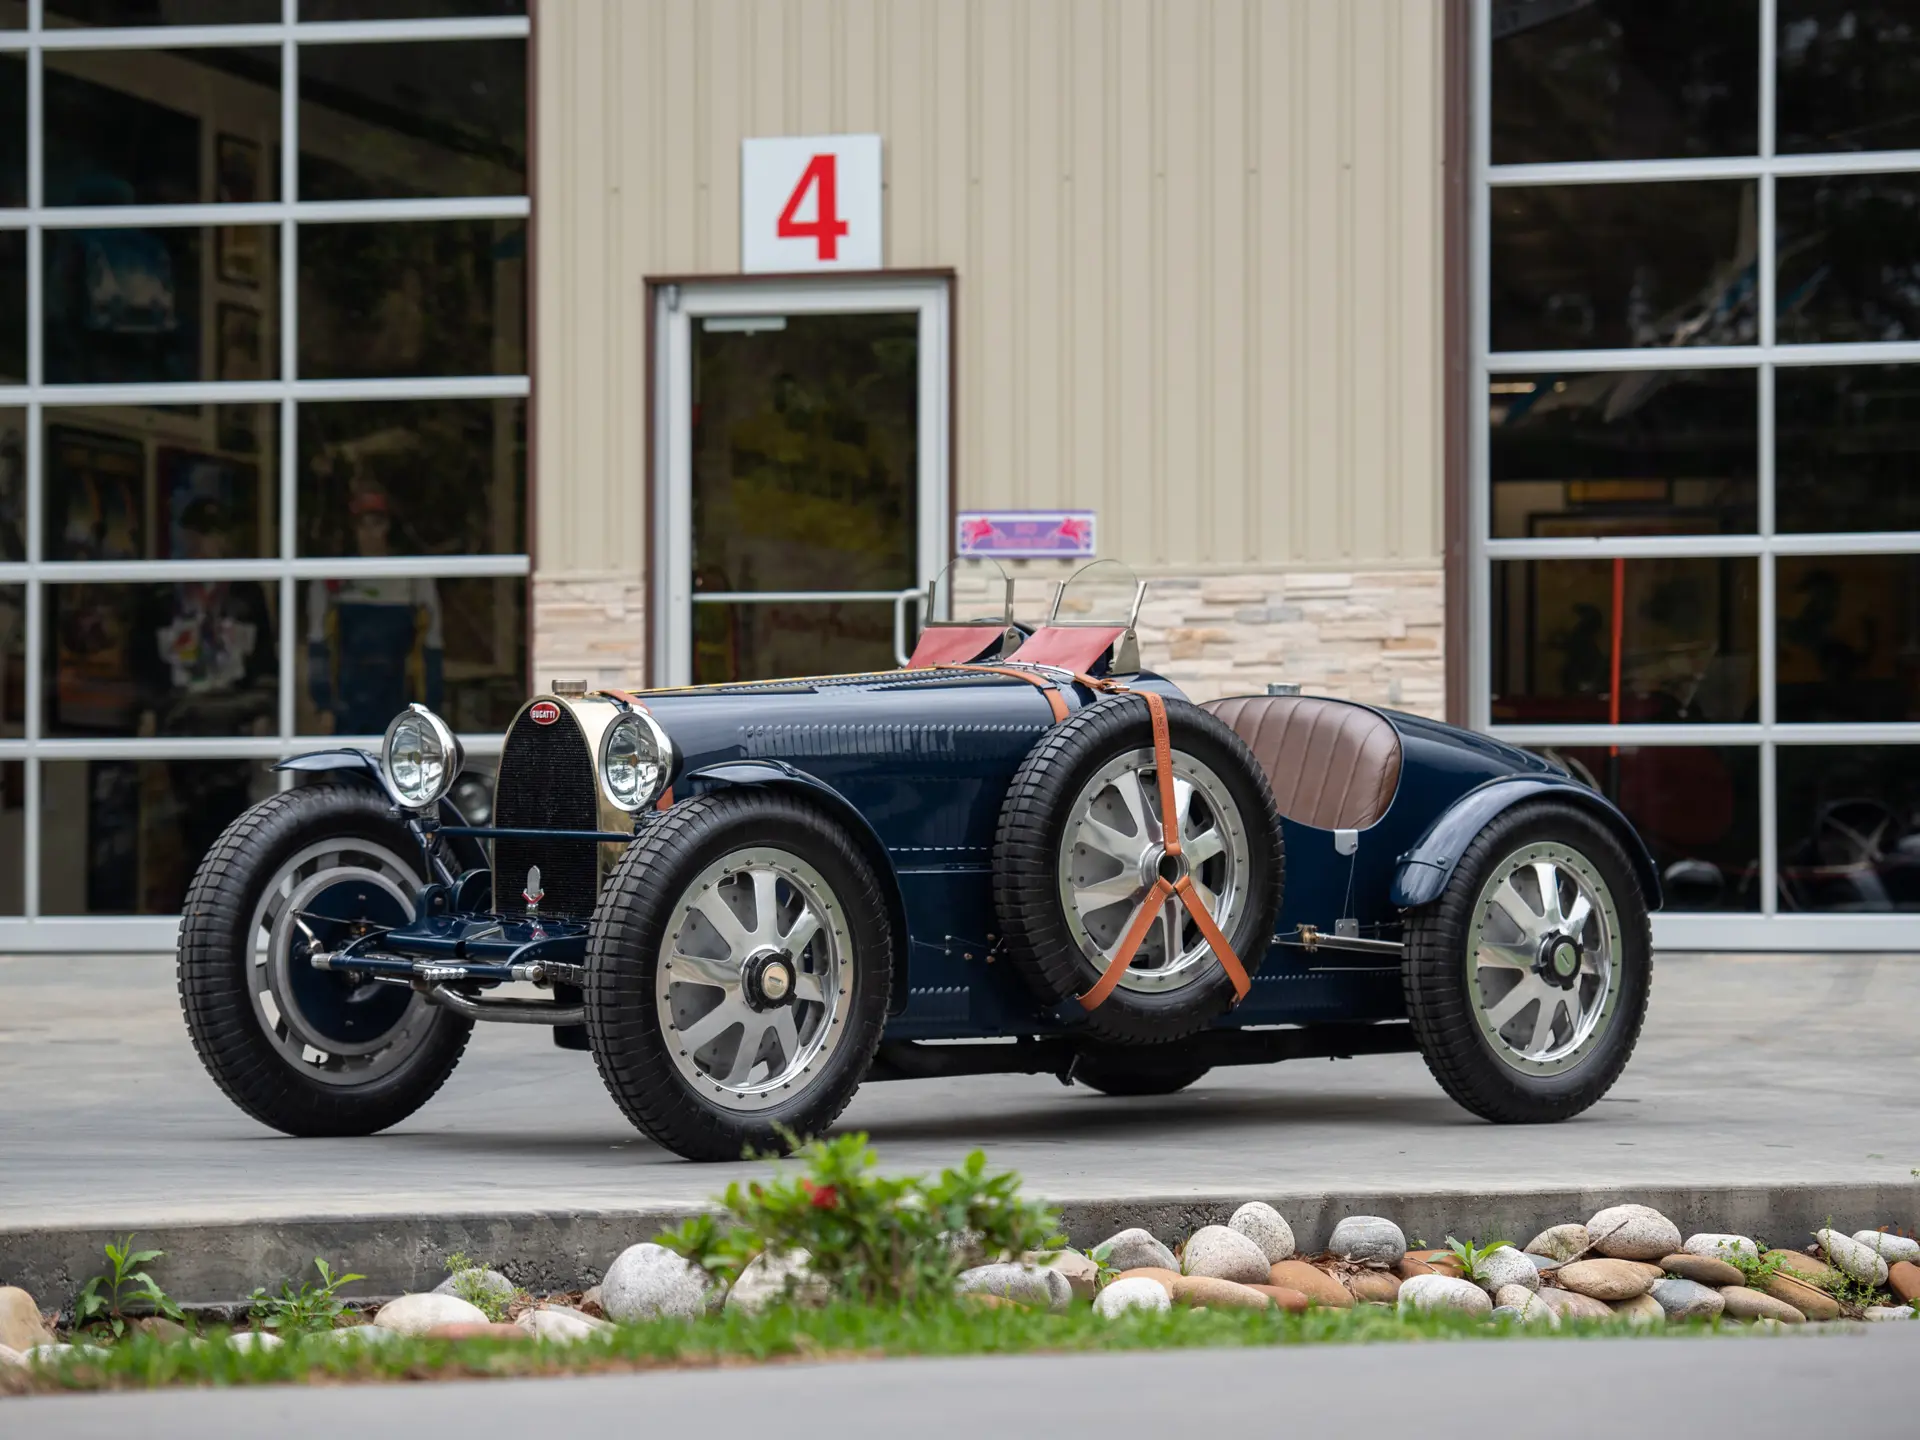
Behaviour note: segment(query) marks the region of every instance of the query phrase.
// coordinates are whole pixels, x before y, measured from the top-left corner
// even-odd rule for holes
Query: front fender
[[[1491,780],[1461,796],[1430,825],[1417,844],[1399,858],[1390,897],[1394,905],[1405,909],[1427,904],[1438,898],[1448,883],[1466,846],[1497,816],[1517,804],[1545,793],[1587,809],[1617,836],[1634,866],[1650,910],[1658,910],[1662,900],[1657,867],[1641,838],[1621,811],[1603,796],[1571,778],[1557,775],[1515,776]]]
[[[284,758],[273,765],[270,770],[339,775],[350,783],[365,784],[390,800],[392,799],[381,779],[378,758],[364,750],[352,747],[341,747]],[[485,868],[489,864],[484,846],[472,837],[446,837],[444,842],[450,845],[465,869]],[[444,825],[464,826],[469,822],[448,797],[443,796],[438,805],[439,822]]]
[[[895,941],[892,1007],[896,1012],[907,1002],[908,960],[911,946],[904,901],[893,863],[877,832],[863,814],[837,790],[815,776],[783,762],[771,760],[742,760],[718,763],[680,776],[675,785],[687,792],[752,786],[787,789],[812,801],[844,825],[873,868],[884,897]]]

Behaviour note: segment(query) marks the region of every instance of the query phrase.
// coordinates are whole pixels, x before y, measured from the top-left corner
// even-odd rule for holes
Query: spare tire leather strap
[[[1055,723],[1063,722],[1069,714],[1068,707],[1055,682],[1043,674],[1012,666],[999,666],[976,664],[939,666],[938,670],[993,674],[1025,681],[1040,689],[1048,703]]]

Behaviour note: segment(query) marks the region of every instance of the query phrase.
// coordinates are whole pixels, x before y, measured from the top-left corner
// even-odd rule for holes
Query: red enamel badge
[[[551,701],[540,701],[531,706],[529,712],[531,719],[537,724],[545,726],[555,723],[561,715],[560,707]]]

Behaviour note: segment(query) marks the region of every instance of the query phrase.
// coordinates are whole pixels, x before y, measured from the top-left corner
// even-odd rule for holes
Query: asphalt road
[[[1182,1095],[1155,1100],[1113,1099],[1038,1076],[872,1084],[853,1103],[844,1122],[870,1131],[886,1163],[908,1168],[940,1166],[979,1144],[996,1163],[1019,1167],[1034,1192],[1061,1199],[1343,1190],[1647,1184],[1907,1183],[1920,1161],[1919,957],[1663,957],[1657,968],[1651,1018],[1638,1052],[1615,1092],[1578,1121],[1555,1127],[1496,1127],[1477,1122],[1445,1099],[1415,1055],[1218,1071]],[[290,1140],[255,1124],[220,1095],[192,1053],[178,1011],[168,957],[0,957],[0,1225],[77,1225],[415,1210],[666,1206],[706,1200],[743,1167],[684,1163],[631,1131],[602,1089],[588,1056],[554,1050],[544,1030],[484,1025],[446,1089],[407,1124],[380,1136],[342,1141]]]
[[[335,1440],[343,1434],[443,1434],[470,1440],[549,1433],[559,1419],[571,1435],[625,1434],[829,1437],[833,1440],[978,1440],[1122,1440],[1183,1434],[1277,1434],[1481,1439],[1488,1434],[1605,1440],[1631,1435],[1847,1436],[1854,1440],[1913,1435],[1920,1325],[1887,1325],[1859,1335],[1463,1342],[1084,1356],[912,1360],[503,1382],[191,1391],[0,1400],[0,1428],[10,1433],[107,1440],[199,1440],[208,1435],[271,1435],[277,1440]]]

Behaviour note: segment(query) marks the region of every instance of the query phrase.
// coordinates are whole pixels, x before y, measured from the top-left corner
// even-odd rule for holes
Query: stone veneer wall
[[[1444,607],[1442,570],[1427,568],[1342,572],[1297,571],[1152,578],[1140,622],[1141,659],[1200,702],[1235,693],[1258,693],[1271,681],[1298,681],[1308,691],[1441,717],[1444,711]],[[544,579],[533,580],[534,630],[533,677],[536,688],[547,688],[555,677],[585,678],[591,686],[644,683],[647,586],[633,577]],[[1015,605],[1022,615],[1043,613],[1048,591],[1041,574],[1023,574]]]

